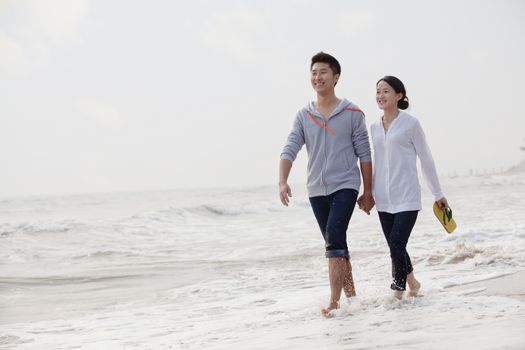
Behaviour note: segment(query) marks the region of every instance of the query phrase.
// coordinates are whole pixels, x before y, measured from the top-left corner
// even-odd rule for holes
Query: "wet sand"
[[[525,301],[525,270],[524,270],[506,275],[459,285],[448,287],[446,290],[457,291],[459,295],[474,295],[497,296],[501,296],[513,298],[523,301]]]

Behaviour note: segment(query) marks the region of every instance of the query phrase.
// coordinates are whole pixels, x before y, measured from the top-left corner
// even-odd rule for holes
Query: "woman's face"
[[[392,109],[397,108],[397,104],[399,100],[403,97],[402,93],[396,93],[394,89],[386,82],[382,80],[376,85],[376,101],[379,108],[383,110],[388,109]]]

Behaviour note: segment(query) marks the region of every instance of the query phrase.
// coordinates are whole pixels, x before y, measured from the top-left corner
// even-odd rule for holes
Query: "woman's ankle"
[[[403,298],[404,292],[405,291],[395,290],[393,294],[394,298],[399,299],[397,300],[401,300]]]

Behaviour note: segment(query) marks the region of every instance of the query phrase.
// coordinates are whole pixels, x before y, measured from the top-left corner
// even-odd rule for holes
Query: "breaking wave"
[[[66,221],[44,222],[33,223],[25,222],[17,224],[0,224],[0,237],[9,236],[15,234],[35,234],[58,233],[65,233],[70,231],[78,227],[79,223],[72,221]]]

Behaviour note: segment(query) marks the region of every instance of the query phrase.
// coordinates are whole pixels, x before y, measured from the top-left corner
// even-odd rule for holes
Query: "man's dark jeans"
[[[313,211],[318,223],[325,242],[326,251],[325,255],[327,258],[334,257],[341,257],[350,258],[346,238],[346,233],[350,219],[352,215],[357,199],[358,191],[351,189],[342,189],[326,196],[309,197]]]

